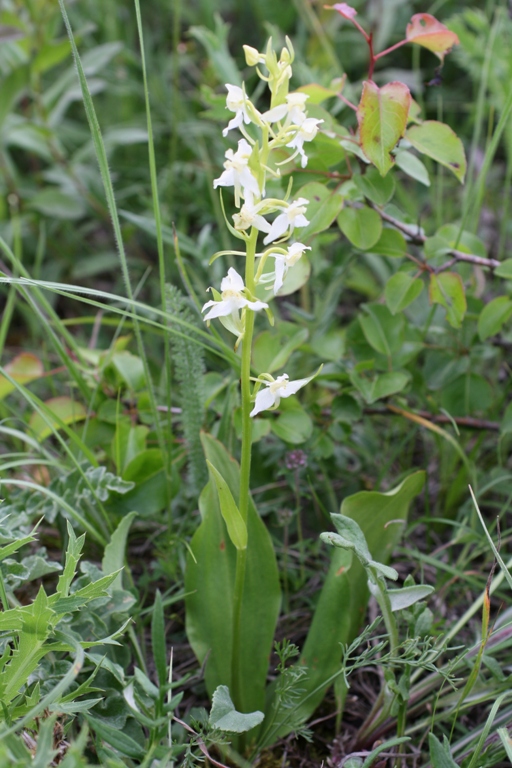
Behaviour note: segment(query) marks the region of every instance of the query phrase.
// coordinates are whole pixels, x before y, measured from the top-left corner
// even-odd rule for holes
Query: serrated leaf
[[[85,533],[77,538],[70,522],[67,522],[68,544],[66,554],[64,570],[59,578],[57,586],[57,593],[62,599],[68,596],[71,584],[76,572],[77,565],[79,561],[85,540]]]
[[[35,540],[35,537],[33,535],[29,534],[0,548],[0,561],[2,561],[10,556],[16,552],[22,547],[26,544],[31,542]]]
[[[385,288],[385,298],[387,306],[393,315],[403,310],[413,302],[421,293],[423,289],[423,281],[405,272],[398,272],[389,279]]]
[[[429,750],[433,768],[459,768],[457,764],[452,758],[448,741],[445,736],[442,744],[439,740],[433,733],[429,733]]]
[[[360,102],[357,109],[361,147],[365,155],[378,169],[382,176],[386,175],[395,162],[391,152],[404,134],[406,129],[411,97],[409,90],[405,84],[395,81],[387,84],[381,89],[372,81],[365,81]]]
[[[458,45],[460,41],[457,35],[440,22],[432,15],[425,13],[420,13],[412,16],[411,20],[406,29],[406,39],[410,42],[420,45],[428,49],[437,55],[442,62],[446,54],[451,50],[454,45]]]
[[[264,714],[259,711],[244,714],[237,711],[236,710],[230,696],[228,687],[224,685],[219,685],[215,691],[212,698],[212,706],[209,718],[210,725],[223,731],[238,733],[243,733],[248,731],[260,724],[264,718]]]
[[[478,321],[478,332],[481,342],[498,333],[504,324],[512,315],[512,301],[506,296],[501,296],[492,300],[485,306],[480,314]]]
[[[425,154],[452,171],[462,184],[464,180],[467,166],[464,148],[462,142],[452,129],[447,125],[438,121],[428,120],[419,125],[414,125],[407,129],[406,137],[418,152]]]
[[[362,250],[368,250],[378,242],[382,232],[382,221],[378,213],[374,210],[366,206],[359,208],[347,207],[342,210],[337,218],[337,222],[340,229],[350,242],[356,247]]]
[[[459,328],[467,310],[467,303],[463,284],[459,274],[448,272],[444,272],[438,275],[432,273],[430,277],[429,296],[432,304],[437,303],[443,306],[447,311],[447,319],[452,327]]]
[[[227,528],[230,539],[237,550],[243,550],[247,548],[247,527],[236,504],[229,487],[219,471],[207,460],[208,469],[215,484],[217,491],[221,513]]]

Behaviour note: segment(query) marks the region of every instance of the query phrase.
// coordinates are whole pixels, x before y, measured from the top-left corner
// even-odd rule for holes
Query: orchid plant
[[[311,381],[316,374],[291,382],[286,372],[274,379],[267,371],[252,377],[251,358],[255,313],[265,310],[271,323],[273,319],[269,304],[256,296],[258,286],[263,286],[271,301],[283,285],[287,272],[293,268],[308,248],[296,239],[297,231],[308,225],[307,210],[310,201],[303,197],[290,201],[289,192],[282,198],[265,197],[268,178],[279,179],[281,165],[300,157],[301,167],[309,162],[303,145],[314,139],[322,121],[307,116],[307,94],[289,92],[294,53],[289,39],[278,60],[270,41],[264,54],[248,46],[244,46],[247,64],[254,66],[259,77],[266,82],[270,91],[270,108],[262,114],[250,100],[244,87],[227,84],[226,108],[235,114],[223,131],[224,136],[236,128],[242,133],[237,150],[228,149],[225,154],[224,172],[214,181],[214,188],[224,187],[233,189],[236,212],[231,223],[225,219],[230,232],[244,243],[245,279],[232,266],[221,283],[220,293],[211,287],[213,298],[203,305],[204,319],[207,323],[216,318],[236,337],[235,349],[241,347],[241,362],[242,439],[240,489],[238,501],[226,503],[222,476],[211,464],[210,469],[216,480],[221,510],[229,531],[247,528],[251,455],[251,420],[264,410],[278,408],[281,398],[288,398]],[[233,613],[232,690],[235,703],[240,701],[240,627],[247,554],[247,535],[234,535],[230,537],[237,548],[235,587],[233,597]],[[289,157],[279,162],[275,160],[275,152],[284,148],[293,150]],[[275,270],[265,273],[265,266],[273,258]],[[212,257],[228,254],[239,256],[239,251],[224,251]],[[262,248],[258,251],[258,241],[262,234]],[[261,64],[265,67],[267,75],[260,68]],[[251,392],[251,381],[256,382]]]

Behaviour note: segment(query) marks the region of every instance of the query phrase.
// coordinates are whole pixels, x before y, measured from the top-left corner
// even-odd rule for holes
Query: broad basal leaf
[[[207,461],[208,468],[215,484],[218,496],[221,513],[227,528],[230,539],[234,546],[239,550],[243,550],[247,548],[247,528],[229,487],[219,471],[215,468],[211,462]]]
[[[390,153],[405,132],[411,99],[410,91],[405,84],[396,81],[387,84],[381,90],[373,81],[364,81],[362,96],[357,111],[361,147],[365,155],[378,169],[383,177],[394,164],[394,159]]]
[[[308,674],[303,683],[304,692],[294,712],[294,722],[303,722],[310,717],[323,698],[331,676],[340,669],[341,645],[352,640],[363,622],[368,595],[367,579],[362,565],[345,549],[336,549],[325,554],[331,558],[331,564],[318,600],[314,616],[303,651],[301,661],[308,669]],[[403,531],[411,501],[422,489],[425,478],[425,472],[415,472],[407,477],[399,486],[385,493],[363,491],[345,498],[340,509],[341,514],[356,521],[364,536],[372,558],[381,563],[388,562],[392,551]],[[282,737],[292,729],[289,718],[278,733]]]
[[[411,21],[407,26],[406,31],[406,38],[409,42],[418,44],[428,49],[437,55],[442,62],[446,54],[450,51],[453,45],[459,45],[459,39],[457,35],[440,22],[432,15],[425,13],[420,13],[412,16]]]
[[[233,624],[232,606],[235,576],[236,550],[231,541],[220,508],[219,499],[214,483],[211,479],[201,494],[199,502],[202,521],[191,542],[191,553],[188,558],[185,578],[186,600],[186,627],[189,641],[201,664],[206,660],[205,683],[210,696],[219,685],[231,686],[231,667]],[[278,570],[272,542],[267,529],[250,498],[247,523],[248,547],[242,611],[241,640],[244,651],[240,666],[241,701],[236,703],[237,708],[245,713],[264,709],[266,678],[280,603],[280,590]],[[228,454],[222,444],[209,435],[201,435],[206,457],[218,470],[229,487],[234,500],[239,497],[239,466]]]
[[[464,180],[467,166],[464,148],[462,142],[450,127],[446,124],[431,120],[424,122],[420,125],[413,125],[406,131],[406,137],[418,152],[425,154],[451,170],[462,184]]]

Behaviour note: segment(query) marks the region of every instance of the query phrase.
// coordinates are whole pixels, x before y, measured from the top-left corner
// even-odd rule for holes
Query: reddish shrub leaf
[[[338,3],[330,7],[336,10],[345,18],[351,20],[357,15],[357,11],[346,3]]]
[[[406,38],[409,42],[418,44],[428,49],[437,55],[442,62],[446,54],[452,49],[453,45],[459,44],[459,39],[457,35],[440,22],[432,15],[425,13],[412,15],[411,22],[407,25],[406,32]]]
[[[360,136],[360,145],[365,155],[377,168],[384,177],[394,163],[394,159],[390,153],[405,132],[411,100],[411,96],[408,87],[400,82],[390,82],[381,89],[372,81],[364,81],[361,99],[357,111]]]

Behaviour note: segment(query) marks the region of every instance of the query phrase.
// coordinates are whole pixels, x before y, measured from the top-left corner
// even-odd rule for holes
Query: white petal
[[[308,226],[310,222],[306,218],[303,214],[300,214],[294,218],[293,225],[295,227],[303,227]]]
[[[266,232],[266,233],[270,232],[271,228],[270,223],[262,216],[258,214],[254,215],[252,225],[257,229],[262,232]]]
[[[249,168],[245,167],[238,175],[240,183],[243,188],[243,193],[245,198],[247,191],[251,194],[256,196],[260,196],[260,190],[258,182],[251,172]]]
[[[243,113],[241,110],[236,113],[235,117],[231,119],[226,128],[222,132],[222,134],[225,138],[230,130],[237,128],[242,124],[243,120]]]
[[[285,103],[275,107],[262,114],[262,118],[267,122],[276,122],[283,119],[286,115],[288,111],[288,107]]]
[[[272,224],[268,235],[264,238],[263,243],[266,245],[274,241],[283,235],[287,231],[288,227],[288,217],[286,213],[281,213],[283,214],[278,215]]]
[[[230,315],[237,307],[233,305],[232,301],[227,300],[225,301],[214,302],[215,306],[213,306],[211,310],[203,318],[205,321],[219,317]]]
[[[244,284],[243,279],[232,266],[228,270],[228,275],[221,282],[221,291],[232,289],[230,290],[240,291],[244,289]]]
[[[235,182],[235,177],[233,169],[226,169],[219,178],[214,180],[213,184],[214,190],[219,186],[233,186]]]
[[[291,381],[287,382],[286,386],[287,387],[279,390],[279,395],[284,398],[288,397],[294,394],[301,388],[311,381],[314,377],[314,375],[307,378]]]
[[[245,138],[242,138],[238,143],[238,149],[236,154],[239,155],[247,155],[248,158],[251,155],[252,151],[251,147]]]
[[[250,414],[251,417],[257,414],[262,411],[271,408],[275,404],[276,400],[276,396],[270,390],[267,385],[266,388],[259,391],[256,396],[255,403],[254,407]]]
[[[244,300],[244,306],[246,306],[254,311],[258,311],[259,310],[268,308],[268,304],[264,302],[258,300],[253,302],[246,300]]]
[[[275,295],[283,285],[283,280],[285,273],[285,259],[282,255],[276,256],[275,261],[275,280],[273,290]]]

